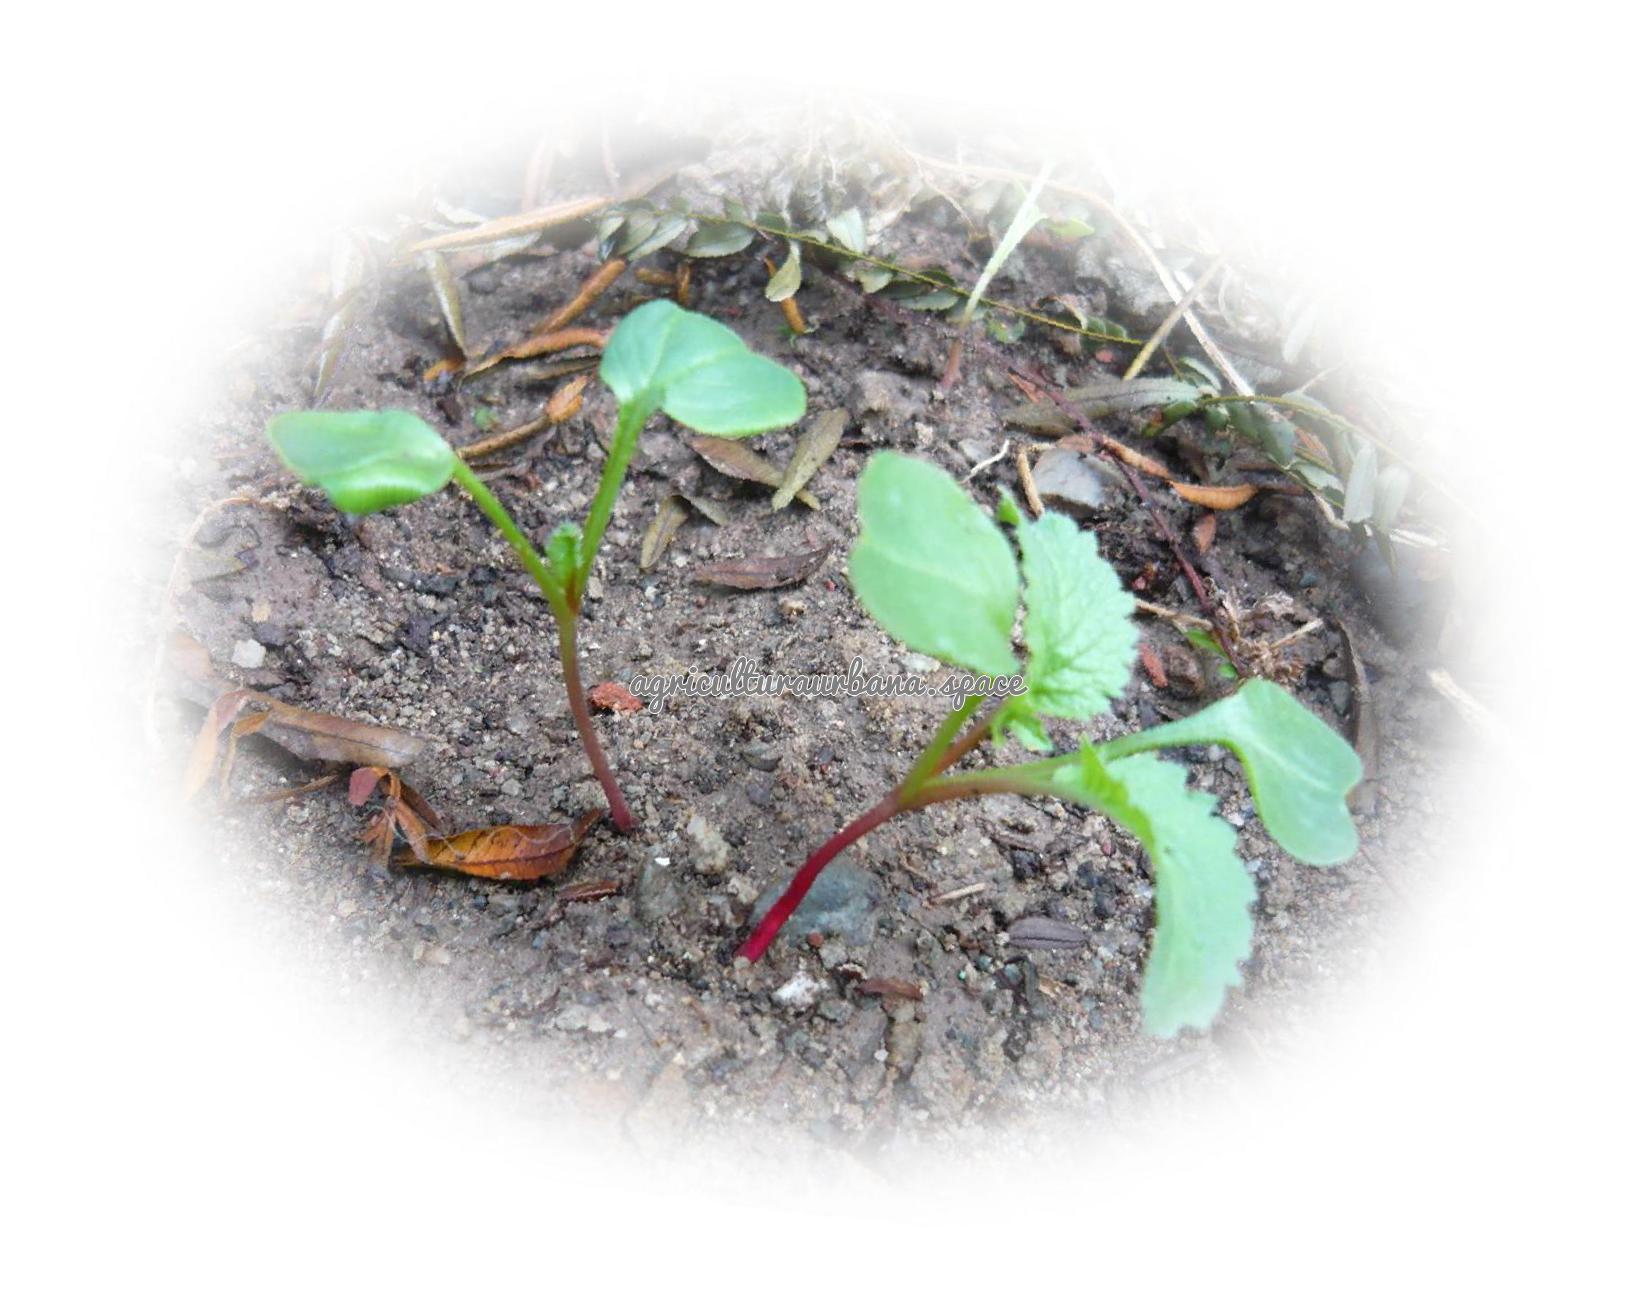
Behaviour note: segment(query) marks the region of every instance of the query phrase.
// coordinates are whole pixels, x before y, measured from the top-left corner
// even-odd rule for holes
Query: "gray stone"
[[[710,876],[721,875],[727,868],[730,852],[730,848],[717,829],[699,813],[690,818],[685,831],[696,846],[692,865],[699,874]]]
[[[823,983],[804,971],[799,971],[772,993],[773,1000],[781,1006],[803,1011],[814,1006],[824,988]]]
[[[634,909],[638,918],[646,924],[653,924],[673,914],[681,907],[682,899],[675,872],[669,865],[663,865],[651,858],[640,871],[634,894]]]
[[[239,640],[234,643],[231,654],[231,661],[237,667],[248,670],[258,669],[264,664],[266,656],[266,646],[255,640]]]
[[[1083,516],[1093,516],[1107,506],[1113,485],[1097,467],[1075,451],[1054,448],[1044,451],[1035,463],[1033,471],[1034,484],[1042,498],[1067,505]]]
[[[1393,547],[1396,565],[1393,571],[1375,545],[1369,541],[1352,564],[1352,574],[1380,630],[1393,642],[1402,646],[1440,629],[1449,596],[1449,585],[1441,571],[1437,554],[1400,544]]]
[[[821,1000],[818,1005],[818,1016],[826,1020],[839,1025],[844,1024],[852,1018],[856,1011],[852,1003],[830,995]]]
[[[824,868],[800,905],[783,927],[781,937],[793,940],[802,940],[817,931],[828,938],[839,938],[850,947],[866,947],[874,941],[881,888],[877,880],[863,870],[839,860]],[[764,894],[753,910],[751,924],[758,924],[785,889],[779,886]]]

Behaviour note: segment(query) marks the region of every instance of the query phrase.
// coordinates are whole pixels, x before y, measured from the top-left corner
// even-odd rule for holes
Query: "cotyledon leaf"
[[[281,459],[305,484],[320,487],[341,511],[362,515],[407,503],[439,490],[449,481],[458,458],[448,443],[416,414],[400,410],[376,411],[303,411],[276,416],[267,426],[267,436]]]
[[[1113,759],[1152,749],[1191,745],[1220,744],[1230,749],[1242,763],[1262,822],[1279,844],[1299,860],[1314,865],[1336,864],[1351,858],[1360,843],[1345,800],[1362,776],[1361,760],[1345,740],[1283,689],[1267,680],[1251,679],[1231,695],[1189,717],[1113,740],[1100,749],[1104,758]]]
[[[1185,769],[1148,754],[1104,761],[1087,746],[1056,777],[1057,792],[1105,814],[1142,841],[1152,859],[1156,892],[1156,923],[1143,980],[1142,1009],[1145,1031],[1167,1037],[1187,1026],[1205,1029],[1219,1012],[1228,988],[1240,984],[1239,965],[1251,948],[1254,883],[1234,852],[1235,830],[1212,814],[1217,799],[1187,787]]]
[[[806,392],[799,378],[788,369],[751,351],[739,336],[720,323],[662,300],[644,304],[625,317],[613,332],[600,364],[600,375],[624,406],[635,403],[647,409],[661,409],[674,419],[698,431],[719,436],[742,436],[792,424],[805,414]]]
[[[890,452],[876,454],[859,478],[858,488],[859,536],[848,558],[849,575],[862,604],[887,631],[911,648],[973,671],[994,675],[1013,675],[1018,667],[1011,645],[1019,587],[1016,563],[1009,545],[991,518],[970,499],[950,475],[932,464]]]

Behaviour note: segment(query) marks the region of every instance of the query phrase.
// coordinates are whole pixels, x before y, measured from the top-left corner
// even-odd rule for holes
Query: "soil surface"
[[[1220,749],[1187,751],[1194,784],[1215,794],[1259,887],[1255,951],[1215,1030],[1164,1042],[1140,1035],[1137,995],[1153,917],[1153,885],[1142,850],[1100,817],[1067,805],[1005,797],[947,804],[885,825],[842,858],[828,902],[754,967],[732,957],[753,913],[814,847],[895,784],[943,714],[934,699],[680,698],[662,714],[599,715],[599,733],[642,827],[629,837],[598,824],[564,875],[523,887],[381,866],[358,839],[369,812],[348,806],[341,783],[303,797],[253,802],[323,774],[260,740],[245,740],[227,796],[203,808],[227,876],[311,957],[393,991],[421,1031],[505,1061],[592,1110],[680,1130],[738,1121],[788,1123],[834,1140],[885,1140],[901,1127],[1009,1124],[1042,1107],[1105,1110],[1127,1094],[1195,1084],[1236,1058],[1271,1054],[1303,991],[1352,977],[1380,948],[1383,912],[1431,847],[1439,704],[1404,642],[1416,629],[1308,496],[1269,491],[1218,518],[1202,573],[1270,641],[1319,622],[1281,651],[1295,695],[1347,734],[1360,704],[1340,626],[1368,673],[1378,759],[1356,815],[1364,847],[1348,866],[1312,869],[1286,858],[1257,823],[1238,764]],[[269,416],[309,405],[327,288],[316,266],[263,333],[235,351],[220,400],[184,432],[174,518],[206,516],[180,558],[173,621],[205,645],[223,674],[299,707],[405,728],[432,740],[406,776],[451,828],[567,820],[603,803],[571,728],[546,605],[473,504],[455,492],[354,521],[287,479],[262,436]],[[767,299],[761,242],[739,255],[692,262],[692,303],[802,375],[812,416],[840,407],[851,416],[842,445],[810,484],[823,507],[771,510],[771,490],[721,476],[662,418],[648,428],[597,565],[582,636],[586,683],[726,668],[739,656],[790,672],[939,670],[890,639],[858,606],[842,568],[856,529],[853,482],[869,455],[885,446],[926,458],[964,479],[984,505],[1018,488],[1016,449],[1048,441],[1007,425],[1013,364],[1069,385],[1120,374],[1134,353],[1030,325],[1019,340],[968,345],[957,384],[938,388],[954,332],[944,315],[901,309],[810,263],[798,300],[815,330],[793,339]],[[422,270],[389,267],[351,326],[326,406],[413,409],[458,445],[531,420],[564,378],[543,376],[558,357],[504,365],[465,380],[430,374],[452,347]],[[481,469],[530,536],[586,512],[616,408],[595,380],[578,415]],[[471,351],[517,341],[596,269],[596,250],[578,242],[457,270]],[[994,286],[997,297],[1029,304],[1076,293],[1140,337],[1152,329],[1130,249],[1102,227],[1087,252],[1061,242],[1022,248]],[[1145,601],[1196,613],[1169,547],[1121,475],[1100,467],[1100,506],[1082,514],[1117,571]],[[1191,712],[1228,686],[1167,620],[1136,619],[1168,676],[1162,688],[1140,668],[1126,697],[1089,729],[1097,739]],[[955,206],[977,181],[926,188],[875,240],[881,255],[947,267],[963,284],[974,282],[990,243]],[[762,199],[775,154],[759,142],[692,162],[653,195]],[[694,579],[699,563],[828,547],[829,561],[792,589],[730,592]],[[1188,478],[1234,481],[1256,454],[1228,463],[1199,429],[1135,442]],[[725,506],[721,526],[694,515],[651,570],[639,570],[639,545],[659,503],[674,491]],[[1072,951],[1023,950],[1008,939],[1013,922],[1037,914],[1079,925],[1089,939]],[[627,272],[581,321],[602,330],[657,288]],[[594,155],[555,170],[550,197],[568,198],[602,184]],[[1201,510],[1159,490],[1156,502],[1191,554]],[[165,712],[178,771],[201,712],[178,701]],[[454,195],[489,215],[517,209],[517,183]],[[614,895],[561,905],[561,886],[607,879]],[[782,465],[795,430],[750,443]],[[874,978],[916,986],[922,998],[872,994]],[[674,271],[682,258],[667,250],[633,268]],[[1100,425],[1134,440],[1144,415]],[[859,193],[875,176],[849,172],[838,182]]]

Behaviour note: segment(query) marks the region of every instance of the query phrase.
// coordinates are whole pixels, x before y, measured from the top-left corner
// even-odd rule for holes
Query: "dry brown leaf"
[[[588,699],[596,708],[619,714],[628,714],[641,710],[644,705],[641,699],[621,684],[611,681],[606,681],[593,686],[588,692]]]
[[[447,837],[427,837],[423,843],[424,859],[419,860],[410,849],[396,852],[394,864],[405,867],[424,866],[502,881],[533,881],[564,871],[581,841],[603,812],[595,808],[578,817],[573,824],[502,825],[470,830]]]
[[[670,493],[661,502],[643,538],[639,559],[639,569],[647,571],[657,563],[688,516],[682,496]]]
[[[777,488],[784,480],[784,473],[769,460],[738,441],[724,438],[697,435],[690,438],[690,445],[706,462],[723,474],[736,479]],[[816,511],[820,506],[816,498],[804,489],[798,491],[795,498]]]
[[[731,508],[720,502],[689,494],[679,493],[683,501],[711,523],[718,526],[726,525],[734,520],[734,514]]]
[[[427,748],[429,739],[396,728],[354,721],[285,704],[257,690],[241,690],[248,700],[267,709],[267,717],[258,732],[300,759],[400,769],[410,765]],[[211,709],[221,696],[236,689],[234,685],[216,672],[206,650],[189,636],[177,632],[170,640],[169,663],[178,671],[183,692]]]
[[[858,983],[855,989],[857,993],[876,996],[891,996],[910,1000],[919,1001],[923,999],[923,992],[918,984],[901,979],[886,977],[867,978]]]
[[[589,381],[589,375],[581,375],[562,385],[549,396],[544,408],[544,414],[552,423],[561,423],[579,413],[583,402],[583,394]]]
[[[593,196],[569,200],[546,207],[494,219],[479,225],[438,235],[411,245],[409,251],[415,253],[468,249],[542,232],[587,216],[610,203],[610,197]]]
[[[228,689],[218,696],[208,709],[193,744],[183,782],[183,795],[188,798],[194,796],[208,780],[210,773],[215,767],[220,745],[220,735],[236,718],[243,708],[253,698],[253,691],[245,689]]]
[[[803,553],[780,556],[764,556],[722,561],[697,567],[694,573],[695,580],[736,589],[756,590],[777,588],[802,583],[824,563],[832,548],[827,545]]]
[[[846,410],[835,409],[821,413],[798,440],[780,484],[773,497],[772,506],[775,511],[784,509],[830,457],[838,446],[848,421]]]
[[[1076,435],[1063,436],[1057,443],[1058,448],[1071,449],[1087,454],[1099,449],[1105,449],[1122,462],[1130,467],[1165,481],[1172,481],[1173,474],[1168,468],[1158,461],[1129,446],[1103,434],[1093,438]]]
[[[1167,688],[1169,682],[1162,662],[1155,649],[1146,640],[1141,640],[1137,646],[1138,655],[1148,678],[1154,686],[1160,689]]]
[[[525,360],[585,345],[602,351],[607,344],[607,334],[588,328],[567,328],[555,332],[529,337],[503,350],[485,357],[465,369],[465,377],[473,377],[507,361]]]
[[[431,251],[420,254],[422,262],[427,272],[444,321],[460,354],[466,356],[468,351],[464,329],[461,299],[457,281],[443,257]]]
[[[627,262],[620,258],[612,258],[601,265],[585,282],[572,300],[553,312],[531,331],[532,336],[545,335],[561,329],[578,318],[608,289],[627,267]]]
[[[1191,484],[1170,481],[1170,487],[1184,500],[1212,510],[1225,511],[1240,507],[1252,499],[1262,488],[1253,484],[1244,484],[1224,486]]]
[[[268,712],[259,712],[239,717],[229,728],[227,742],[219,776],[219,790],[223,796],[228,789],[240,739],[258,732],[265,724],[269,716]]]
[[[1199,555],[1206,554],[1213,545],[1217,531],[1218,516],[1213,511],[1202,515],[1193,526],[1192,534]]]

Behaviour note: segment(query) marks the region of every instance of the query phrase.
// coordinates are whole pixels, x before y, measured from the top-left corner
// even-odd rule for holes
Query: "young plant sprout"
[[[945,472],[927,463],[888,452],[875,456],[858,481],[860,534],[849,558],[849,576],[861,602],[884,628],[908,646],[984,677],[1006,677],[1019,670],[1011,643],[1019,601],[1024,610],[1025,691],[1006,698],[973,723],[986,695],[972,696],[946,718],[901,782],[871,808],[814,851],[738,952],[758,960],[825,866],[850,845],[894,816],[952,799],[1000,793],[1063,798],[1107,816],[1144,843],[1156,879],[1156,923],[1141,996],[1145,1030],[1161,1036],[1212,1023],[1251,946],[1254,884],[1234,852],[1235,831],[1212,813],[1217,799],[1187,787],[1185,769],[1150,754],[1156,749],[1220,743],[1240,757],[1263,825],[1288,853],[1311,865],[1347,861],[1359,843],[1344,800],[1363,773],[1358,756],[1338,734],[1274,683],[1251,678],[1236,692],[1188,718],[1068,753],[1020,764],[949,773],[985,740],[1013,738],[1030,751],[1051,752],[1045,718],[1088,721],[1128,685],[1135,649],[1134,604],[1089,534],[1053,511],[1029,523],[1007,495],[998,516],[1015,530],[1021,566],[1000,528]]]
[[[702,433],[723,437],[741,437],[789,425],[805,414],[805,390],[797,375],[753,351],[729,328],[664,300],[639,306],[619,323],[606,348],[598,371],[621,405],[602,475],[584,525],[564,521],[550,532],[540,555],[493,494],[444,439],[415,414],[403,411],[295,412],[273,418],[266,433],[283,462],[306,484],[318,487],[345,513],[366,514],[419,500],[455,480],[506,539],[547,600],[557,624],[560,662],[572,715],[590,763],[608,802],[613,822],[624,832],[636,825],[593,729],[580,671],[577,625],[592,565],[644,425],[658,411]]]

